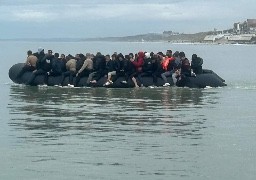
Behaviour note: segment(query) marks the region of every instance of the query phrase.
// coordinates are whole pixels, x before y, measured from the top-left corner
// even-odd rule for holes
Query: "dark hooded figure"
[[[193,69],[193,71],[195,74],[199,74],[203,73],[202,67],[203,61],[203,59],[199,57],[195,54],[192,55],[191,65],[191,69]]]

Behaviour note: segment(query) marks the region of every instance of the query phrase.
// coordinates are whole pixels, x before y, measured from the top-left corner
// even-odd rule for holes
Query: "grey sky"
[[[34,38],[71,37],[95,37],[118,36],[122,36],[147,33],[151,32],[160,33],[166,30],[170,30],[180,32],[189,33],[212,30],[215,28],[222,30],[232,27],[234,22],[244,21],[248,18],[256,18],[256,0],[124,0],[65,0],[0,0],[0,38],[19,38],[30,37]]]

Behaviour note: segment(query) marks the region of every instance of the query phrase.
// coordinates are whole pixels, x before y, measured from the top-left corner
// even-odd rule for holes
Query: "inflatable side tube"
[[[221,78],[211,70],[207,70],[204,74],[199,74],[195,77],[187,77],[183,82],[179,84],[180,83],[176,84],[181,87],[198,88],[204,88],[207,86],[213,87],[217,87],[226,86],[223,79]],[[24,63],[20,63],[13,65],[9,70],[9,76],[12,81],[16,83],[23,84],[24,84],[28,81],[31,76],[32,72],[25,72],[21,77],[17,78],[17,75],[21,70],[24,65]],[[99,87],[103,87],[105,82],[107,81],[107,77],[103,77],[95,84],[93,84],[87,85],[87,78],[89,77],[82,77],[79,82],[77,86],[86,86]],[[111,85],[107,87],[118,88],[127,88],[134,87],[133,81],[129,80],[127,84],[122,84],[121,81],[125,80],[124,77],[120,77]],[[49,76],[48,81],[48,85],[50,86],[59,85],[61,80],[61,76]],[[152,86],[153,84],[153,78],[148,76],[149,77],[142,77],[144,86]],[[37,85],[44,84],[44,75],[40,75],[35,78],[35,79],[32,85]],[[163,79],[159,77],[156,86],[163,86],[164,82]],[[66,77],[63,84],[65,87],[68,83],[68,77]],[[168,81],[173,86],[173,82],[171,77],[167,77]],[[75,82],[75,78],[74,76],[74,80]],[[137,82],[139,82],[138,80],[137,78]],[[140,85],[140,83],[137,84]]]

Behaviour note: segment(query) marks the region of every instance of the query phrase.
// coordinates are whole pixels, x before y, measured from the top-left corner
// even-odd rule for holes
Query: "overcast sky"
[[[42,38],[65,37],[86,38],[91,37],[123,36],[148,33],[160,33],[171,30],[176,32],[189,33],[212,30],[216,28],[220,30],[232,28],[234,22],[242,22],[249,18],[256,18],[256,0],[124,0],[33,0],[0,0],[0,38]]]

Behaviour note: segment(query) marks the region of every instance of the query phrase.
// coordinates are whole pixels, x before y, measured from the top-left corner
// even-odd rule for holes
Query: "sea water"
[[[0,46],[1,61],[0,72],[1,97],[0,108],[0,179],[19,179],[23,180],[36,179],[125,179],[181,179],[198,180],[213,179],[252,180],[256,178],[256,127],[255,102],[256,96],[255,45],[218,45],[196,44],[145,43],[81,42],[41,42],[1,41]],[[49,87],[33,87],[14,84],[8,77],[8,70],[13,64],[26,61],[26,51],[30,49],[35,52],[39,46],[57,52],[66,54],[84,53],[88,52],[95,53],[99,51],[110,55],[114,52],[135,53],[141,50],[151,52],[164,52],[168,49],[184,51],[189,59],[195,53],[204,59],[204,68],[211,69],[226,80],[228,87],[199,89],[179,88],[173,87],[117,89],[99,88],[71,88]]]

